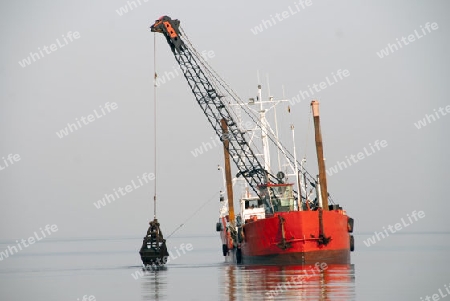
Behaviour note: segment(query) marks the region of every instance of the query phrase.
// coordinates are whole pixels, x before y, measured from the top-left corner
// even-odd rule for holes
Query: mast
[[[328,211],[328,197],[326,175],[325,168],[325,164],[323,154],[323,147],[321,131],[320,125],[319,108],[319,101],[313,100],[311,104],[313,114],[315,131],[315,136],[317,156],[319,169],[320,194],[322,201],[323,209]]]
[[[278,126],[277,115],[276,106],[274,106],[274,113],[275,131],[275,137],[278,142],[279,140],[279,135]],[[281,167],[280,152],[280,148],[277,147],[277,152],[278,166],[278,170],[281,171]],[[269,98],[271,103],[273,101],[273,97],[271,95]]]
[[[275,132],[275,136],[277,142],[279,139],[278,123],[277,119],[277,115],[276,106],[274,106],[274,114]],[[269,98],[269,102],[272,103],[273,101],[273,96],[271,96],[269,80],[269,76],[268,74],[266,75],[267,83]],[[277,153],[278,167],[278,171],[282,171],[281,170],[280,149],[277,146]],[[283,98],[284,100],[284,96],[283,94]]]
[[[297,164],[296,151],[295,137],[294,130],[294,126],[295,125],[291,124],[292,136],[293,143],[294,161],[294,169],[296,172],[295,174],[297,191],[298,191],[297,208],[298,211],[302,211],[302,202],[301,189],[299,177],[299,173]]]
[[[266,111],[263,107],[262,94],[261,85],[258,85],[258,100],[260,103],[260,112],[261,134],[261,138],[263,146],[264,162],[264,168],[266,172],[270,173],[270,154],[268,138],[267,128]]]
[[[223,134],[222,137],[224,149],[225,169],[226,182],[227,190],[228,203],[229,213],[229,220],[232,226],[236,225],[235,224],[234,204],[233,195],[232,181],[230,161],[230,155],[228,150],[229,148],[229,137],[228,126],[226,121],[223,117],[221,120],[221,125]]]

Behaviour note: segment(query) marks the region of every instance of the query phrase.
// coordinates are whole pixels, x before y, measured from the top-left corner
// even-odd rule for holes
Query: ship
[[[235,219],[234,206],[232,185],[238,178],[233,179],[229,176],[226,181],[228,201],[223,195],[220,200],[221,204],[216,231],[220,232],[223,256],[229,261],[248,264],[314,264],[318,262],[324,262],[330,264],[350,264],[350,252],[354,251],[354,239],[352,234],[354,221],[339,204],[329,204],[329,196],[326,186],[326,176],[323,155],[323,145],[320,128],[319,103],[313,100],[311,104],[315,127],[316,149],[319,165],[319,174],[314,181],[310,182],[311,187],[310,194],[306,193],[303,200],[295,196],[295,186],[307,193],[307,183],[304,170],[297,179],[293,173],[295,182],[290,182],[286,172],[280,171],[276,174],[277,182],[267,181],[257,185],[258,195],[250,194],[245,184],[242,190],[242,196],[239,200],[240,208]],[[251,105],[261,104],[259,124],[266,124],[265,116],[267,112],[262,106],[264,101],[251,101]],[[269,150],[265,148],[268,143],[262,143],[265,170],[271,170],[268,160]],[[227,150],[228,146],[224,145],[225,167],[224,173],[229,173]],[[261,99],[261,86],[258,86],[258,95],[257,99]],[[277,101],[270,100],[266,103],[272,103]]]
[[[295,147],[294,128],[291,124],[294,150],[288,150],[279,138],[275,112],[275,129],[269,124],[266,114],[270,109],[288,100],[275,100],[270,95],[268,100],[263,100],[260,84],[256,98],[250,98],[247,102],[242,100],[216,72],[195,48],[180,25],[180,21],[163,15],[151,27],[152,32],[163,34],[196,100],[212,127],[223,143],[225,169],[219,166],[223,173],[225,191],[221,191],[219,217],[215,230],[220,233],[222,254],[226,260],[240,264],[306,265],[321,262],[329,264],[350,264],[350,254],[354,249],[353,227],[354,221],[339,204],[335,203],[328,192],[320,124],[319,103],[315,99],[311,103],[315,136],[318,170],[318,175],[313,176],[304,168],[305,160],[298,162]],[[283,170],[280,163],[275,173],[271,165],[270,154],[271,147],[276,149],[278,158],[283,157],[285,162]],[[234,208],[234,186],[240,182],[239,211],[236,215]],[[243,115],[254,125],[253,129],[246,128]],[[233,178],[231,169],[231,160],[238,171]],[[255,139],[255,134],[258,130],[259,139]],[[258,151],[262,147],[262,154]]]

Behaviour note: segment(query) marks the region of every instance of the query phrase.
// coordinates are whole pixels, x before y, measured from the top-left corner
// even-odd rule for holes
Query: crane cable
[[[213,193],[215,194],[206,201],[195,211],[185,220],[174,230],[165,238],[167,239],[171,237],[171,236],[183,226],[192,218],[204,207],[209,203],[219,194],[220,194],[220,190],[219,192]]]
[[[156,103],[157,97],[156,89],[157,87],[157,83],[156,78],[157,80],[156,65],[156,33],[154,33],[154,172],[155,176],[154,183],[154,219],[156,219],[156,214],[157,184],[157,135],[156,137],[157,131],[156,127],[157,123],[157,113],[156,109],[157,109]]]
[[[223,79],[210,65],[209,63],[204,60],[202,56],[198,53],[181,26],[180,25],[180,30],[185,37],[186,42],[190,45],[190,49],[195,55],[195,56],[205,68],[207,73],[215,80],[215,88],[218,88],[217,85],[222,86],[228,94],[237,103],[243,104],[243,102],[237,94]],[[276,141],[276,139],[271,135],[270,131],[267,131],[269,140],[278,148],[284,149],[284,152],[290,155],[285,157],[292,163],[294,157],[290,151],[285,147],[281,141]],[[261,127],[263,127],[257,119],[258,117],[252,112],[248,110],[243,105],[243,110],[247,115],[253,122]],[[315,183],[315,178],[306,170],[304,171],[309,178],[310,183]],[[233,109],[230,108],[232,112],[236,115]],[[258,152],[258,148],[256,147],[256,148]],[[218,89],[219,91],[222,89]]]
[[[209,64],[197,51],[180,25],[180,30],[185,39],[184,39],[189,45],[188,49],[190,50],[199,61],[201,65],[205,68],[204,72],[208,73],[211,79],[215,80],[214,85],[212,81],[211,83],[218,91],[221,91],[220,86],[224,89],[233,100],[237,103],[243,104],[243,102],[237,94]],[[285,158],[292,163],[294,163],[294,157],[290,151],[284,146],[282,142],[276,139],[271,135],[270,131],[268,131],[268,138],[278,149],[282,149],[286,153]],[[263,127],[257,120],[257,116],[253,112],[248,110],[243,106],[244,111],[251,120],[262,128]],[[314,177],[305,169],[303,171],[311,184],[314,185],[316,181]],[[229,106],[226,106],[233,112],[235,116],[236,114],[233,109]],[[333,204],[333,199],[329,193],[328,197]]]

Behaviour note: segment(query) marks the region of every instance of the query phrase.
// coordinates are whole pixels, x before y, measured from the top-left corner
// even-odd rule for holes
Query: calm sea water
[[[223,261],[219,237],[171,237],[167,245],[173,256],[165,269],[142,272],[138,250],[141,244],[141,238],[111,238],[58,240],[47,238],[11,256],[0,261],[0,300],[66,301],[87,300],[265,300],[416,300],[437,293],[440,287],[445,293],[445,285],[450,286],[450,234],[439,233],[435,234],[397,234],[368,247],[362,243],[369,235],[355,235],[356,251],[352,253],[352,265],[330,266],[321,272],[313,267],[284,266],[236,266]],[[15,241],[1,240],[0,251],[4,251],[8,246],[14,245]],[[182,244],[192,246],[191,250],[183,249]],[[450,300],[448,296],[441,299]]]

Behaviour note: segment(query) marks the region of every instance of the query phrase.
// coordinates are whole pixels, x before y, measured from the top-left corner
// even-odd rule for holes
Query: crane
[[[258,186],[267,182],[277,183],[280,179],[269,172],[259,160],[253,149],[256,147],[247,136],[247,132],[239,126],[237,115],[232,106],[233,103],[242,103],[242,101],[232,89],[228,86],[195,49],[185,33],[180,26],[180,21],[163,15],[151,27],[151,32],[163,33],[197,102],[218,136],[223,140],[228,140],[228,151],[238,170],[237,177],[243,176],[254,192],[261,198]],[[290,163],[294,164],[294,157],[281,143],[276,137],[268,133],[269,139],[277,148],[281,149]],[[303,174],[314,187],[316,182],[315,178],[305,170],[295,172]],[[265,126],[258,121],[254,113],[244,109],[245,113],[257,124],[262,128]],[[228,133],[223,135],[221,123],[222,119],[226,121],[228,128]],[[294,192],[297,199],[300,192]],[[298,166],[303,165],[298,161]]]

